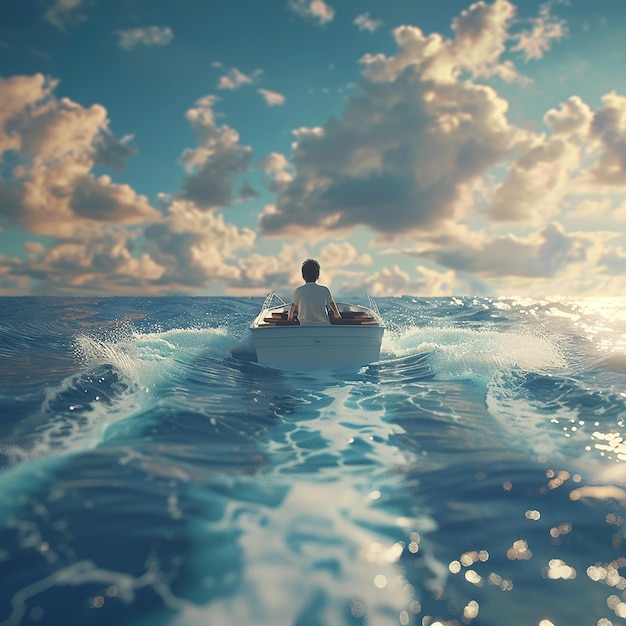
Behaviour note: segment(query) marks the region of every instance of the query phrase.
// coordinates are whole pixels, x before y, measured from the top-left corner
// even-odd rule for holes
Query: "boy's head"
[[[312,259],[308,259],[303,262],[302,268],[302,273],[303,279],[307,282],[315,282],[319,278],[320,270],[320,265],[316,260]]]

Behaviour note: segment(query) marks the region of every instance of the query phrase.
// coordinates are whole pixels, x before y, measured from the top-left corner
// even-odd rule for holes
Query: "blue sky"
[[[178,0],[5,0],[0,10],[0,295],[44,294],[93,295],[140,294],[261,295],[274,289],[287,297],[300,280],[299,266],[309,255],[321,260],[323,281],[339,295],[376,295],[626,296],[626,75],[624,52],[626,7],[609,0],[446,2],[358,0]]]

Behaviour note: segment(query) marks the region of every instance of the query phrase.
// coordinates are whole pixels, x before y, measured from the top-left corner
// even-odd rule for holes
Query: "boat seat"
[[[371,318],[372,316],[365,312],[359,311],[345,311],[341,313],[341,318],[345,320],[350,319],[354,319]]]
[[[288,326],[299,325],[299,322],[295,320],[291,321],[285,318],[283,318],[278,314],[273,314],[272,317],[266,317],[263,321],[267,324],[271,326]]]
[[[376,325],[379,323],[371,316],[362,315],[362,317],[350,318],[344,318],[343,315],[341,319],[332,319],[331,322],[332,325]]]
[[[364,312],[356,311],[341,312],[341,319],[331,318],[331,325],[379,325],[374,317]],[[289,321],[287,312],[272,312],[271,316],[265,317],[262,322],[269,326],[290,326],[299,325],[299,320]]]

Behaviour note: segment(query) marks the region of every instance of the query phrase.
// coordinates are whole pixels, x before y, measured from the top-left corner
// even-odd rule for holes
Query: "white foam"
[[[6,441],[0,448],[12,465],[44,457],[64,455],[94,448],[102,442],[109,426],[143,411],[156,402],[155,390],[166,381],[171,381],[208,348],[220,346],[225,350],[228,335],[223,328],[211,329],[174,329],[169,331],[144,333],[122,329],[104,339],[87,335],[79,335],[75,340],[74,353],[77,360],[82,366],[82,371],[66,378],[54,387],[47,388],[40,411],[25,420],[21,428],[27,432],[17,433],[17,440],[29,439],[29,445],[16,445]],[[85,392],[85,401],[68,400],[67,405],[61,405],[63,395],[73,397],[82,386]],[[118,382],[113,381],[104,373],[103,366],[110,367]],[[105,386],[102,394],[107,400],[93,393],[99,383]],[[28,433],[33,430],[37,431],[34,437]]]
[[[527,371],[542,372],[565,367],[565,362],[558,347],[555,343],[540,335],[508,331],[478,330],[441,327],[413,327],[392,333],[385,334],[382,352],[396,356],[430,352],[429,363],[435,375],[440,379],[474,378],[486,382],[497,371],[510,371],[517,368]]]
[[[231,623],[270,626],[303,622],[302,608],[313,604],[319,594],[327,600],[319,606],[309,620],[331,625],[344,623],[346,608],[357,617],[365,609],[368,622],[380,626],[391,626],[399,623],[399,617],[409,604],[411,587],[399,562],[407,547],[403,539],[413,531],[423,534],[436,530],[436,522],[425,514],[410,518],[398,518],[396,512],[375,502],[394,493],[404,476],[390,471],[394,466],[408,464],[413,457],[393,444],[394,436],[403,431],[401,427],[386,419],[384,405],[374,409],[367,400],[374,399],[368,392],[361,402],[361,391],[343,383],[339,386],[321,385],[323,397],[317,391],[292,396],[302,405],[302,411],[284,417],[284,427],[278,426],[278,432],[268,432],[268,441],[258,443],[267,448],[269,456],[282,459],[279,465],[267,468],[266,483],[283,494],[281,500],[270,505],[230,503],[219,521],[211,522],[212,527],[235,530],[243,567],[236,595],[224,594],[203,605],[187,602],[171,622],[172,626]],[[212,555],[202,551],[207,529],[205,522],[195,529],[198,578]],[[371,464],[366,467],[349,463],[351,446],[368,445]],[[337,461],[316,467],[315,457],[320,453],[334,457]],[[429,566],[429,576],[447,569],[433,558]],[[302,437],[324,442],[322,449],[302,445]],[[207,586],[217,581],[205,579]]]

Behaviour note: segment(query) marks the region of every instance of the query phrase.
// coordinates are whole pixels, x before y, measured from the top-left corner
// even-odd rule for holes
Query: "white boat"
[[[305,370],[321,368],[334,368],[365,365],[379,360],[381,344],[385,326],[374,301],[367,295],[368,307],[361,303],[356,304],[336,303],[342,318],[338,319],[331,318],[331,325],[301,325],[296,321],[287,320],[290,306],[275,293],[269,293],[260,311],[250,326],[251,333],[259,364],[279,369],[292,369]]]

